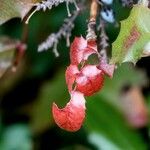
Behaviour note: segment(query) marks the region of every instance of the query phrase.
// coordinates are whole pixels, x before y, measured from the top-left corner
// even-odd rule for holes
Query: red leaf
[[[76,74],[79,73],[78,67],[75,65],[71,65],[68,67],[67,68],[65,75],[66,79],[66,83],[68,86],[69,91],[72,91],[72,87],[76,77]]]
[[[102,56],[98,67],[100,69],[107,75],[111,78],[112,78],[114,73],[115,69],[116,66],[113,64],[108,64],[107,62],[107,58],[103,57]]]
[[[103,63],[99,63],[101,64],[97,67],[100,69],[107,75],[111,78],[113,77],[113,74],[115,69],[115,65],[111,64]]]
[[[94,53],[97,53],[97,50],[96,43],[92,42],[94,43],[89,43],[82,37],[76,37],[73,42],[71,46],[70,54],[71,64],[76,65],[77,65],[83,61],[83,60],[87,60],[90,55]]]
[[[96,65],[89,65],[85,66],[81,71],[80,74],[77,75],[76,82],[76,89],[82,93],[86,96],[90,96],[97,92],[102,88],[104,80],[104,79],[103,75],[104,76],[103,72],[96,67]]]
[[[88,41],[88,47],[95,50],[96,52],[97,50],[97,44],[95,40],[92,40]]]
[[[53,116],[56,123],[59,127],[65,130],[69,131],[74,132],[80,129],[85,117],[85,100],[83,94],[75,91],[71,93],[71,98],[70,102],[68,102],[65,108],[61,109],[59,109],[55,103],[53,103],[52,110]]]

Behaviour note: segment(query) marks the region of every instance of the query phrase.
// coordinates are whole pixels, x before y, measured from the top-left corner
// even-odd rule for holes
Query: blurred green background
[[[142,99],[144,109],[149,113],[150,103],[150,88],[149,84],[150,74],[149,66],[150,58],[144,58],[139,61],[136,66],[129,64],[121,64],[116,71],[113,79],[106,78],[104,88],[98,93],[93,96],[87,98],[87,104],[86,119],[82,128],[77,133],[71,133],[61,130],[54,122],[51,112],[51,106],[54,101],[61,107],[65,106],[69,99],[67,88],[65,81],[65,68],[70,64],[69,55],[69,49],[66,45],[66,40],[62,39],[59,43],[58,48],[61,57],[56,58],[51,49],[40,53],[37,52],[37,47],[41,42],[45,40],[50,33],[58,31],[64,20],[67,16],[65,5],[60,5],[54,9],[44,12],[41,11],[36,13],[31,19],[28,26],[29,32],[27,43],[27,50],[23,59],[20,63],[15,73],[8,70],[0,80],[0,150],[74,150],[150,150],[149,129],[148,121],[143,125],[139,127],[135,126],[136,122],[134,119],[129,122],[130,115],[134,115],[139,118],[144,112],[141,111],[139,115],[137,111],[136,99],[132,106],[133,107],[128,107],[128,102],[122,103],[122,91],[129,91],[134,87],[138,87],[143,94],[144,100]],[[11,19],[11,20],[0,26],[0,36],[8,36],[15,39],[21,39],[23,27],[24,26],[20,19]],[[88,8],[75,20],[75,27],[72,33],[71,40],[72,42],[75,36],[86,36],[87,22],[89,12]],[[118,21],[124,19],[129,15],[130,9],[122,8],[117,1],[113,6],[113,7],[116,12],[116,18]],[[119,27],[107,24],[107,33],[111,43],[115,40],[119,31]],[[149,121],[149,114],[146,116]]]

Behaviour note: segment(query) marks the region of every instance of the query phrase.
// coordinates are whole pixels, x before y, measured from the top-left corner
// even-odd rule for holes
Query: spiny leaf
[[[119,34],[115,42],[113,43],[112,48],[112,57],[111,62],[114,63],[132,62],[135,63],[144,55],[144,56],[148,56],[147,49],[149,49],[150,49],[149,47],[147,48],[148,44],[150,40],[150,20],[149,22],[150,14],[150,10],[146,7],[142,5],[138,4],[133,7],[129,16],[126,20],[122,21],[121,22],[121,29]]]
[[[0,25],[4,23],[10,19],[12,18],[19,17],[22,19],[24,18],[29,11],[33,6],[33,3],[40,1],[38,0],[1,0],[0,3]]]

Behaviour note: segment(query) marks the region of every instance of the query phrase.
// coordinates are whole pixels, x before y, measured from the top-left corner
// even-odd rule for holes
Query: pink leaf
[[[111,78],[113,77],[113,74],[115,69],[115,65],[111,64],[103,63],[99,63],[101,64],[97,67],[100,69],[107,75]]]
[[[87,60],[90,55],[94,53],[98,53],[97,52],[96,42],[89,43],[82,37],[76,37],[73,42],[71,46],[70,54],[71,64],[76,65],[77,65],[83,61],[83,60]]]
[[[100,62],[98,68],[100,69],[107,75],[111,78],[112,78],[114,73],[115,69],[116,66],[113,64],[108,64],[107,62],[107,58],[103,56],[103,57],[100,58]]]
[[[87,46],[87,41],[82,37],[76,37],[71,45],[70,55],[71,63],[75,65],[78,65],[82,60],[82,58],[84,50]]]
[[[78,67],[75,65],[71,65],[68,67],[67,68],[65,75],[66,79],[66,83],[68,86],[69,91],[72,91],[72,87],[76,77],[76,74],[79,73]]]
[[[59,127],[65,130],[69,131],[74,132],[80,129],[85,117],[85,100],[83,94],[79,92],[75,91],[71,93],[71,98],[70,102],[68,102],[65,108],[61,109],[59,109],[55,103],[53,103],[52,110],[53,116],[56,123]]]
[[[104,80],[104,79],[103,75],[104,76],[103,72],[96,67],[96,65],[89,65],[85,66],[81,71],[80,74],[77,75],[76,82],[76,89],[82,93],[86,96],[90,96],[97,92],[102,88]]]
[[[96,51],[97,51],[97,44],[95,40],[91,40],[89,41],[88,42],[88,47]]]
[[[82,60],[85,60],[83,61],[87,60],[90,55],[97,53],[96,51],[90,48],[86,48],[85,50],[84,48],[84,52],[82,56]]]

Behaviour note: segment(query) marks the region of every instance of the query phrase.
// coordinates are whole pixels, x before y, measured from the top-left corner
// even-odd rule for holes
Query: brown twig
[[[100,59],[102,59],[104,61],[105,59],[105,63],[109,63],[108,62],[107,50],[109,46],[108,41],[108,37],[105,31],[105,24],[102,19],[101,21],[100,19],[100,23],[99,30],[101,32],[100,35],[99,43],[98,47],[99,45]]]
[[[23,29],[22,34],[21,43],[27,43],[28,33],[28,24],[24,23],[23,25]]]
[[[95,34],[96,26],[96,21],[98,9],[98,4],[96,0],[92,0],[90,11],[90,17],[88,25],[87,35],[86,38],[88,41],[95,40],[97,39],[96,32]]]
[[[98,8],[98,4],[96,0],[92,0],[90,12],[90,19],[89,20],[90,22],[94,21],[95,23],[96,20]]]
[[[16,43],[16,48],[15,57],[13,62],[12,71],[15,72],[19,63],[22,59],[24,55],[25,51],[27,47],[26,45],[28,36],[28,25],[24,23],[23,26],[23,30],[21,40],[17,45]]]

